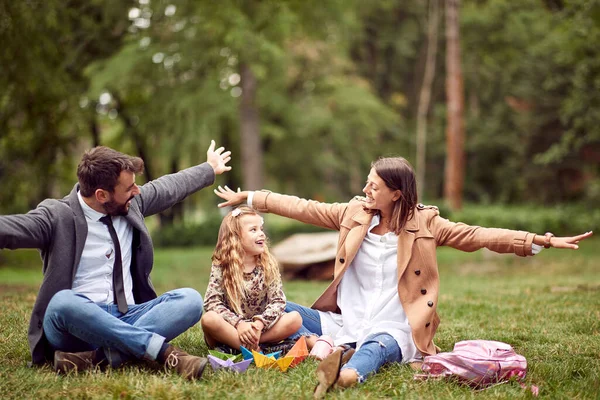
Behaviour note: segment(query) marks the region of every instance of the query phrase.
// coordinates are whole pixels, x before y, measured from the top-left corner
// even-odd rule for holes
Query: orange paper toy
[[[304,360],[309,354],[307,347],[306,340],[305,336],[301,336],[298,340],[286,355],[286,357],[294,357],[290,367],[294,367]]]

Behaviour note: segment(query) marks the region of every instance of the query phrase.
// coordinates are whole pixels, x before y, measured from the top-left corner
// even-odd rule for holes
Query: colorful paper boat
[[[248,349],[241,345],[240,349],[244,360],[254,360],[253,351],[248,350]],[[281,357],[281,351],[277,351],[277,352],[270,353],[265,356],[273,358],[277,359]],[[264,354],[261,352],[259,352],[260,355]]]
[[[214,350],[208,350],[209,354],[213,356],[222,360],[230,360],[234,362],[238,362],[244,359],[243,355],[241,354],[229,354]]]
[[[292,357],[294,358],[289,368],[294,367],[304,360],[309,354],[307,347],[306,340],[305,336],[301,336],[298,340],[286,355],[286,357]]]
[[[256,366],[259,368],[269,369],[272,368],[279,368],[283,372],[287,371],[292,362],[294,361],[295,357],[282,357],[277,359],[269,355],[265,355],[260,353],[253,350],[252,352]]]
[[[240,349],[244,360],[253,360],[253,357],[252,352],[243,346],[241,346]]]
[[[224,360],[220,358],[216,357],[209,353],[208,358],[213,370],[224,369],[228,369],[240,373],[245,372],[248,368],[252,361],[253,360],[244,360],[237,362],[235,362],[230,359]]]

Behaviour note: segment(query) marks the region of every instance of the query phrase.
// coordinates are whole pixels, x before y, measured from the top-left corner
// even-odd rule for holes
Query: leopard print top
[[[286,304],[286,298],[283,292],[281,279],[279,277],[268,287],[266,287],[264,270],[259,266],[249,273],[244,273],[244,284],[247,292],[247,296],[242,302],[241,306],[242,310],[242,314],[235,313],[229,304],[228,299],[223,286],[223,275],[221,267],[214,264],[211,269],[211,273],[209,282],[205,296],[205,311],[214,311],[223,317],[227,322],[236,327],[239,322],[244,321],[249,321],[260,320],[264,323],[263,333],[271,328],[283,314]]]

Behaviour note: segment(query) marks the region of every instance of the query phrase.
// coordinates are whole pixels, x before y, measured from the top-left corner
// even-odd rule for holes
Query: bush
[[[323,232],[327,230],[315,226],[279,217],[269,218],[266,223],[266,232],[270,242],[273,243],[277,243],[293,234],[300,233],[304,233]]]
[[[201,223],[172,225],[167,227],[157,229],[152,233],[153,241],[156,247],[178,247],[209,246],[214,247],[217,241],[218,233],[222,218],[219,214],[213,214]],[[295,233],[323,232],[323,229],[310,225],[272,215],[264,214],[267,221],[265,224],[267,236],[271,243],[276,243]]]
[[[494,205],[466,204],[461,211],[452,212],[443,216],[455,222],[463,222],[470,225],[521,230],[542,234],[549,231],[562,236],[568,236],[594,230],[600,225],[600,209],[589,209],[581,205],[560,205],[549,207],[526,205]]]
[[[156,229],[152,234],[154,244],[158,247],[180,247],[203,246],[215,246],[217,241],[218,233],[222,218],[219,214],[213,214],[201,223],[173,225]]]

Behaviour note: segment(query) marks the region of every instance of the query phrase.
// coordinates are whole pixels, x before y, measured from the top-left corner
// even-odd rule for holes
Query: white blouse
[[[338,287],[337,302],[342,314],[319,311],[323,334],[332,336],[336,345],[356,342],[358,349],[369,335],[377,333],[386,333],[395,338],[402,352],[402,362],[411,362],[423,357],[413,342],[411,327],[399,298],[398,292],[397,253],[398,237],[392,232],[380,236],[370,231],[379,224],[379,215],[374,215],[367,234],[360,247],[355,258],[346,271]]]

